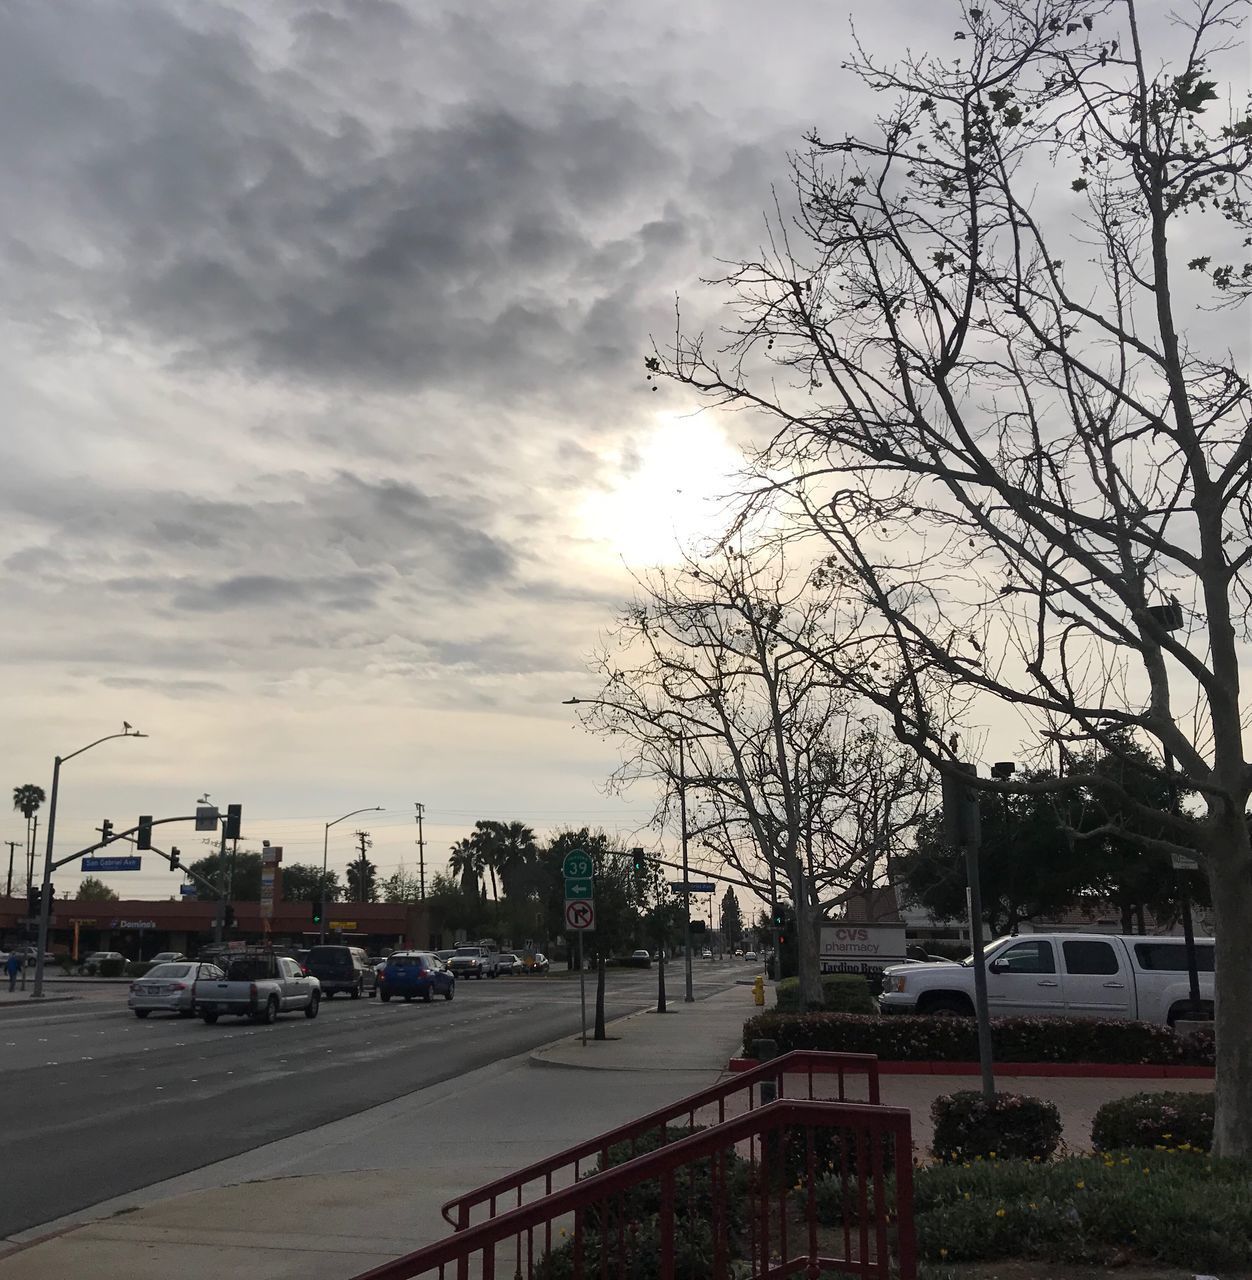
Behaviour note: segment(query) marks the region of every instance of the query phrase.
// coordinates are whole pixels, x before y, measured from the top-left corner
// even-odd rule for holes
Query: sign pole
[[[578,931],[578,961],[580,977],[581,1034],[581,1041],[584,1048],[587,1043],[587,1026],[585,980],[585,971],[583,955],[583,931]]]

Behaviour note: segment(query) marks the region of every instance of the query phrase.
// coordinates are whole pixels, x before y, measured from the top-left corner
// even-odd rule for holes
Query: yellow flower
[[[1036,1210],[1038,1205],[1034,1202],[1030,1202],[1028,1207],[1032,1210]]]
[[[948,1251],[946,1247],[940,1247],[939,1254],[941,1259],[945,1259],[948,1255]]]
[[[1078,1189],[1085,1189],[1085,1180],[1080,1179],[1076,1181],[1075,1186]]]
[[[971,1200],[971,1195],[968,1191],[964,1193],[963,1199],[967,1200]]]
[[[995,1217],[1002,1218],[1006,1216],[1006,1211],[1003,1207],[999,1207],[996,1211]]]

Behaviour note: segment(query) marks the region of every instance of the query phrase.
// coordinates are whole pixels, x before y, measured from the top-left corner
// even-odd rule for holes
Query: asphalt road
[[[39,1011],[0,1010],[0,1126],[5,1152],[5,1194],[0,1199],[0,1238],[150,1184],[346,1116],[578,1031],[578,980],[555,976],[458,983],[454,1001],[381,1003],[374,999],[325,1001],[316,1020],[289,1013],[269,1028],[229,1019],[210,1027],[200,1021],[156,1014],[141,1022],[125,1010],[126,987]],[[609,971],[607,1017],[619,1017],[655,1000],[654,971]],[[696,962],[696,996],[711,994],[748,975],[742,961]],[[682,999],[682,967],[674,965],[666,973],[669,1000]],[[592,1012],[595,975],[588,975],[588,1017]]]

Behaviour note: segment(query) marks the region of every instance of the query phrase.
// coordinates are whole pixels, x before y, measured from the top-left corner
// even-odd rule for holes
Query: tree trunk
[[[1125,937],[1133,933],[1133,927],[1132,908],[1129,902],[1124,901],[1120,903],[1121,925],[1121,932]]]
[[[1137,933],[1141,936],[1146,936],[1146,926],[1144,912],[1144,905],[1138,902],[1135,906],[1135,913],[1137,924]]]
[[[605,987],[606,969],[604,957],[602,953],[597,956],[597,984],[595,1008],[594,1041],[603,1041],[607,1039],[605,1027]]]
[[[811,1005],[821,1006],[823,1002],[816,913],[810,902],[799,857],[788,858],[787,869],[795,915],[798,971],[801,1008],[806,1009]],[[776,952],[776,964],[780,957],[781,947]]]
[[[1243,814],[1231,811],[1213,831],[1213,843],[1208,859],[1215,925],[1215,954],[1217,990],[1215,1025],[1217,1051],[1216,1113],[1212,1151],[1215,1156],[1252,1158],[1252,1091],[1246,1085],[1252,1078],[1252,927],[1252,844]]]
[[[663,1013],[667,1012],[665,981],[665,947],[663,942],[658,951],[658,988],[657,1013]]]

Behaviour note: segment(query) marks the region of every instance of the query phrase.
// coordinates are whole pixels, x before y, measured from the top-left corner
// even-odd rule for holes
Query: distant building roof
[[[831,908],[830,915],[835,918],[854,923],[894,923],[902,921],[896,886],[888,885],[864,889],[853,889],[843,900]]]

